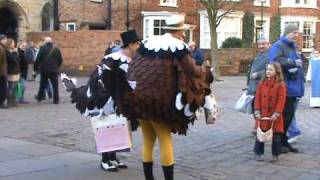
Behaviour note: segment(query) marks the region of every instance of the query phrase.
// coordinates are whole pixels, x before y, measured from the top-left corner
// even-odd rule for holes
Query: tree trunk
[[[211,66],[214,71],[214,74],[215,80],[220,80],[220,76],[219,59],[217,43],[217,35],[216,28],[212,28],[211,35],[211,48],[210,55],[212,63]]]

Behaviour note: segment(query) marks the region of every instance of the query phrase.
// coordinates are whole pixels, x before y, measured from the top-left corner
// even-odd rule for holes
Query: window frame
[[[317,0],[309,0],[311,1],[310,4],[306,4],[305,5],[304,0],[300,0],[300,3],[296,3],[295,1],[297,0],[281,0],[281,3],[280,8],[306,8],[319,9],[318,7]]]
[[[103,3],[103,1],[101,0],[90,0],[91,2],[98,3]]]
[[[207,16],[207,12],[205,10],[201,10],[199,11],[200,17],[200,48],[203,49],[210,49],[210,44],[211,40],[210,33],[210,29],[207,33],[207,31],[204,31],[209,29],[210,28],[205,26],[208,25],[209,25]],[[236,21],[237,28],[235,32],[236,34],[237,35],[232,37],[242,38],[242,32],[243,20],[244,12],[240,11],[236,11],[236,12],[227,15],[226,18],[234,18],[236,19],[235,23]],[[217,29],[218,47],[219,48],[220,48],[224,40],[229,36],[225,35],[228,33],[232,33],[233,32],[229,32],[223,31],[222,25],[224,25],[224,23],[225,19],[223,19]],[[220,11],[219,10],[218,15],[224,12]]]
[[[67,22],[66,25],[66,31],[71,32],[73,32],[77,30],[77,26],[76,22]],[[75,30],[70,30],[69,25],[73,25],[74,29]]]
[[[254,7],[255,6],[261,7],[261,0],[254,0],[253,3]],[[270,3],[271,0],[264,0],[267,2],[263,4],[263,7],[270,7],[271,6]]]
[[[163,0],[160,0],[159,6],[175,7],[178,7],[178,0],[168,0],[171,2],[167,3],[169,2],[163,2]]]

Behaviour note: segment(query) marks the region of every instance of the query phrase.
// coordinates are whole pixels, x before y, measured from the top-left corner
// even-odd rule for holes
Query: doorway
[[[6,7],[0,7],[0,34],[4,34],[8,36],[9,37],[16,39],[18,38],[18,19],[16,14],[10,9]]]

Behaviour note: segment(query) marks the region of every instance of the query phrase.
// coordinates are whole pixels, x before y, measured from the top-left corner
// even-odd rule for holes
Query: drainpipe
[[[112,28],[112,4],[111,0],[108,0],[108,21],[109,25],[108,23],[108,29],[111,30]]]
[[[53,0],[53,9],[54,23],[54,29],[55,31],[59,30],[59,13],[58,11],[59,7],[58,9],[59,3],[58,5],[58,0]]]
[[[130,26],[129,17],[129,0],[127,0],[127,4],[126,9],[127,18],[126,25],[128,31]]]

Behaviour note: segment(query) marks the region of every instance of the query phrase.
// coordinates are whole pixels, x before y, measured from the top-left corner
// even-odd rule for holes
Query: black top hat
[[[137,35],[135,30],[131,30],[121,33],[121,38],[123,43],[122,47],[127,47],[130,43],[134,43],[135,42],[140,41],[140,40]]]

